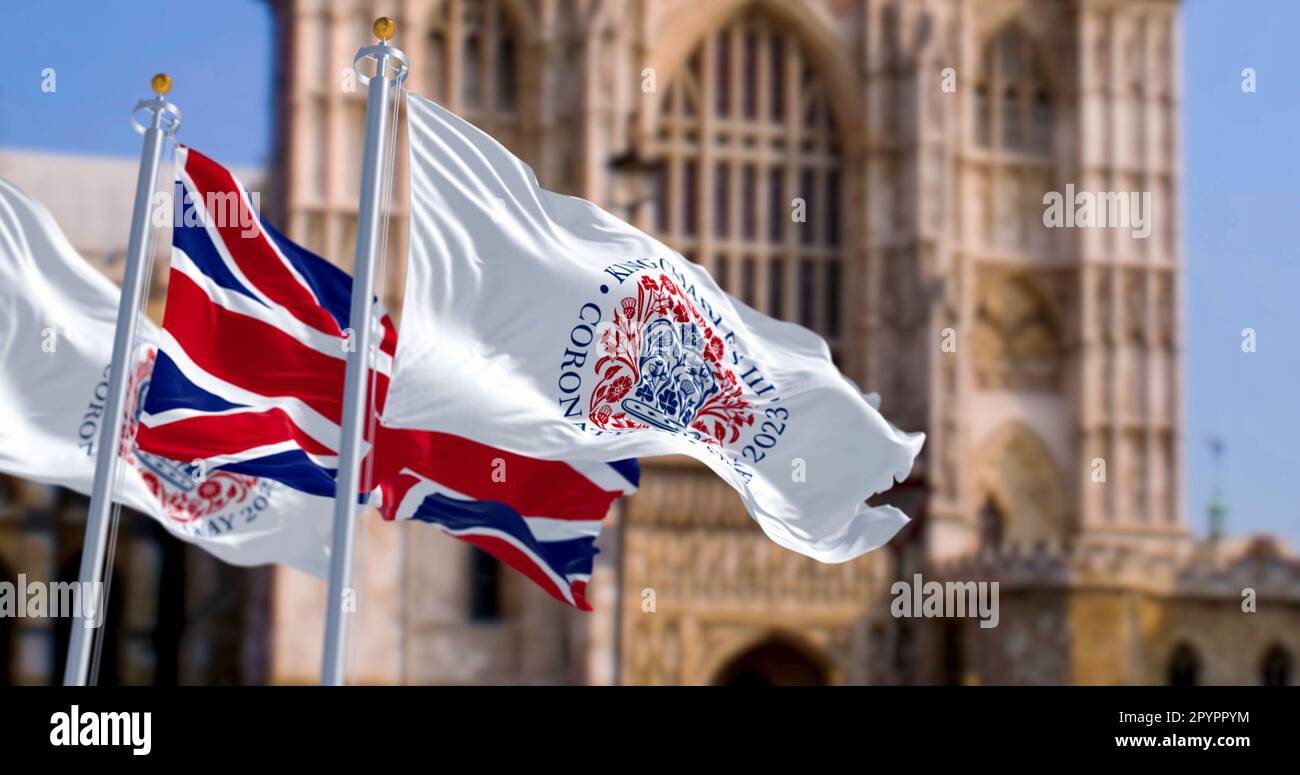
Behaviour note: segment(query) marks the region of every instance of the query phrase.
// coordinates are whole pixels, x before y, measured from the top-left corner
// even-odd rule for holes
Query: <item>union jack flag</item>
[[[259,216],[247,191],[226,168],[183,145],[177,149],[177,209],[168,292],[158,355],[140,419],[137,445],[147,452],[200,466],[267,478],[315,495],[334,496],[352,282],[348,273],[290,241]],[[377,421],[386,397],[398,333],[390,317],[380,309],[372,322],[379,344],[371,359],[371,421],[366,424],[362,495],[379,489],[384,518],[425,521],[496,556],[569,606],[591,610],[585,595],[601,521],[616,497],[635,491],[640,472],[635,460],[593,464],[536,460],[436,432],[388,429]]]

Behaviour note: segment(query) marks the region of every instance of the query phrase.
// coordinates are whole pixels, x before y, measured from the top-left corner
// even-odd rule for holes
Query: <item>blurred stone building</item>
[[[700,466],[677,460],[645,461],[645,486],[611,517],[594,586],[597,614],[577,616],[464,546],[413,525],[366,564],[404,569],[376,581],[366,596],[400,601],[391,620],[372,620],[358,659],[361,680],[432,682],[1127,682],[1292,680],[1300,641],[1300,565],[1269,539],[1192,541],[1182,491],[1178,4],[1170,0],[410,0],[402,2],[274,2],[281,57],[278,71],[281,209],[293,236],[346,265],[353,247],[365,94],[348,91],[344,71],[376,15],[392,15],[413,68],[408,85],[478,123],[533,166],[545,187],[590,198],[665,239],[751,305],[822,332],[846,373],[884,397],[887,416],[930,437],[914,476],[890,494],[916,521],[889,548],[843,565],[825,566],[776,547],[750,522],[732,493]],[[999,580],[1002,606],[1000,627],[980,630],[973,621],[896,619],[889,614],[890,584],[918,572],[936,580]],[[1043,195],[1072,183],[1080,191],[1150,192],[1149,236],[1136,239],[1128,228],[1045,229]],[[316,632],[314,605],[309,628],[277,617],[272,677],[311,681],[316,665],[298,634]],[[272,598],[299,599],[301,580],[277,574]],[[404,255],[405,200],[395,202],[394,259]],[[402,261],[388,264],[389,306],[400,306]],[[1258,613],[1242,612],[1242,589],[1258,592]],[[398,152],[397,192],[405,191],[404,145]]]
[[[734,494],[701,466],[681,459],[645,460],[643,488],[609,516],[590,593],[596,613],[574,613],[484,555],[421,524],[383,525],[371,514],[362,532],[360,618],[353,660],[355,681],[423,683],[1295,683],[1300,643],[1300,561],[1270,537],[1193,539],[1183,493],[1178,2],[1157,0],[276,0],[276,139],[270,214],[293,238],[347,267],[354,251],[365,99],[346,73],[375,16],[391,15],[413,67],[408,86],[478,123],[533,166],[544,187],[589,198],[665,239],[752,306],[820,331],[848,376],[884,397],[883,411],[902,428],[928,432],[927,446],[911,478],[887,495],[915,519],[888,547],[843,565],[823,565],[775,546],[747,517]],[[179,680],[316,682],[324,585],[290,570],[234,571],[185,550]],[[999,581],[999,626],[983,630],[974,619],[894,618],[890,585],[920,573],[926,581]],[[1149,236],[1135,239],[1128,228],[1044,228],[1044,193],[1150,191]],[[406,241],[405,137],[400,138],[385,304],[400,308]],[[191,589],[224,590],[224,605],[195,606]]]

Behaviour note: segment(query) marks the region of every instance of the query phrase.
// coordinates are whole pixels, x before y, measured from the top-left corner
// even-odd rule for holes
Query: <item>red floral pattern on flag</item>
[[[726,346],[722,337],[718,336],[696,305],[668,275],[660,274],[657,278],[647,275],[639,277],[635,296],[624,297],[616,307],[611,325],[602,333],[599,343],[600,356],[595,365],[598,382],[589,399],[589,417],[597,427],[607,430],[646,429],[650,426],[627,413],[619,404],[642,379],[639,366],[647,325],[654,320],[665,319],[677,324],[695,324],[703,340],[700,352],[719,388],[701,404],[691,421],[690,428],[706,443],[722,445],[737,441],[742,427],[754,425],[749,401],[743,397],[743,386],[732,371],[724,366]]]
[[[159,502],[168,518],[181,523],[188,523],[220,512],[247,499],[258,481],[256,477],[223,471],[215,471],[195,482],[191,477],[192,467],[154,455],[147,455],[136,448],[135,439],[138,426],[141,402],[156,359],[156,351],[151,348],[137,366],[130,379],[127,397],[127,421],[123,425],[120,440],[119,453],[123,461],[137,469],[152,494]],[[193,487],[178,486],[173,479],[178,475],[188,478]],[[160,467],[165,467],[172,477],[159,476]]]

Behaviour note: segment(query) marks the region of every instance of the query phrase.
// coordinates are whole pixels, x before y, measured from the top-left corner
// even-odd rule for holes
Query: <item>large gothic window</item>
[[[1051,154],[1053,109],[1051,95],[1027,41],[1016,27],[1007,27],[986,45],[982,55],[981,68],[976,88],[976,140],[980,146],[1009,152],[1045,156]]]
[[[651,153],[664,161],[662,178],[650,214],[652,228],[688,258],[705,266],[728,292],[766,313],[794,321],[820,332],[836,349],[842,329],[842,165],[831,103],[811,63],[792,34],[757,11],[737,18],[704,40],[675,75],[663,96]]]
[[[971,174],[978,201],[970,224],[975,240],[997,254],[1043,254],[1046,235],[1041,220],[1043,191],[1052,190],[1052,154],[1055,113],[1053,97],[1044,70],[1024,32],[1012,23],[993,36],[982,49],[974,90],[972,110],[973,142],[976,153]]]
[[[442,0],[432,26],[428,60],[430,97],[462,115],[480,122],[486,118],[515,116],[517,104],[519,65],[515,38],[503,0]]]

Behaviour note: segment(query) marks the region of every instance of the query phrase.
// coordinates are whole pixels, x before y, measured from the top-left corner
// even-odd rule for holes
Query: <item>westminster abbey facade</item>
[[[844,370],[904,429],[927,431],[927,446],[912,477],[889,494],[915,521],[889,547],[842,565],[824,565],[776,547],[752,524],[731,491],[701,466],[674,458],[644,461],[644,487],[609,516],[592,590],[595,614],[575,614],[467,547],[417,525],[369,530],[358,680],[424,682],[732,683],[1119,683],[1292,681],[1300,647],[1300,564],[1267,539],[1194,541],[1182,497],[1178,3],[1164,0],[422,0],[350,3],[285,0],[274,5],[281,46],[280,205],[293,237],[346,265],[353,246],[365,95],[344,89],[343,74],[374,16],[391,15],[413,66],[408,87],[475,121],[532,166],[544,187],[589,198],[668,242],[747,303],[821,332]],[[972,620],[893,618],[890,585],[917,573],[936,581],[1000,581],[1001,624],[983,630]],[[1150,192],[1150,235],[1136,239],[1128,229],[1045,229],[1042,197],[1071,183],[1086,191]],[[313,680],[315,605],[308,628],[276,618],[270,674],[275,680]],[[399,195],[386,285],[390,307],[400,306],[405,203]],[[279,575],[270,598],[301,599],[305,582]],[[1257,612],[1242,612],[1243,588],[1258,593]],[[402,152],[395,191],[405,191]]]
[[[302,244],[348,268],[353,254],[366,96],[345,73],[376,16],[391,15],[413,68],[407,85],[483,127],[534,168],[543,187],[591,199],[672,245],[749,305],[821,332],[841,366],[900,427],[929,434],[913,476],[886,495],[914,520],[889,546],[843,565],[824,565],[776,546],[751,522],[733,492],[700,465],[676,457],[643,461],[643,487],[608,516],[590,593],[595,613],[573,612],[478,552],[423,525],[364,524],[353,681],[381,683],[803,684],[1068,683],[1296,683],[1300,644],[1300,561],[1271,538],[1194,537],[1183,487],[1179,3],[1159,0],[277,0],[272,219]],[[242,679],[314,683],[318,674],[324,585],[291,571],[270,568],[242,581],[240,622],[256,629],[239,644]],[[958,618],[895,618],[890,588],[919,574],[927,580],[1000,583],[999,626]],[[1148,236],[1112,228],[1045,228],[1044,194],[1077,190],[1150,193]],[[385,304],[400,309],[406,241],[404,131],[399,142]]]

